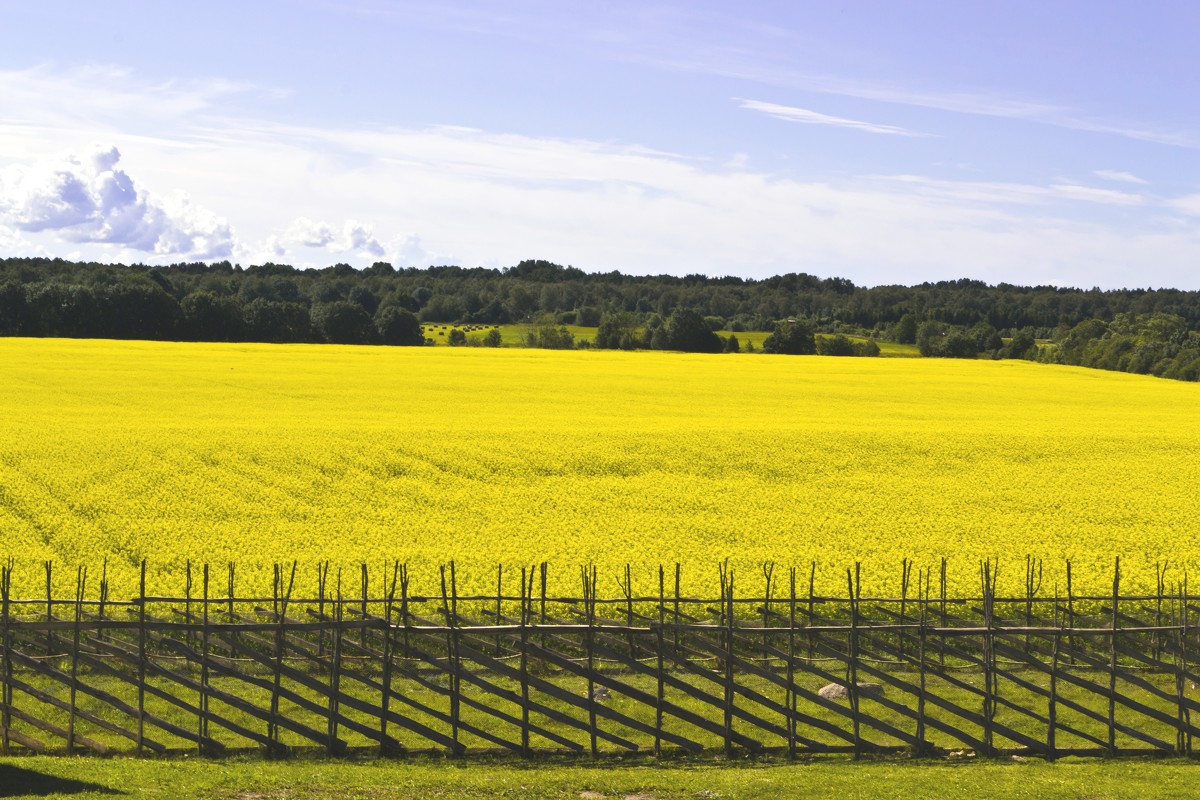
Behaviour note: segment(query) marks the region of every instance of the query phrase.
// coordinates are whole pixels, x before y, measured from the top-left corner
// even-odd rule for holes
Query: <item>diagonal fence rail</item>
[[[315,748],[337,755],[369,747],[389,756],[420,752],[601,755],[609,752],[822,754],[1039,755],[1193,754],[1193,712],[1200,711],[1200,598],[1160,580],[1156,595],[1122,595],[1119,561],[1113,571],[1112,593],[1102,597],[1042,596],[1038,563],[1029,559],[1024,597],[996,597],[994,565],[981,563],[978,598],[947,598],[944,561],[939,575],[903,564],[900,598],[863,597],[858,568],[847,570],[843,597],[817,597],[794,568],[782,579],[766,564],[749,594],[724,565],[711,597],[681,595],[679,570],[659,569],[656,592],[635,594],[630,569],[625,571],[617,598],[598,596],[596,568],[581,569],[577,597],[546,596],[547,565],[508,571],[498,567],[495,595],[461,595],[453,563],[440,568],[437,595],[414,594],[406,564],[392,564],[375,594],[365,565],[353,593],[327,563],[319,566],[316,597],[294,597],[296,565],[276,566],[270,594],[238,596],[231,565],[221,594],[208,566],[189,571],[183,596],[147,595],[144,564],[138,597],[111,600],[104,578],[90,597],[86,569],[77,569],[71,597],[14,598],[12,563],[0,571],[0,753],[207,753],[254,749],[272,757]]]

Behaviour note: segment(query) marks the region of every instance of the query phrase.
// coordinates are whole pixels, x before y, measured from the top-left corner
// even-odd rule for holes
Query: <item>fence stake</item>
[[[198,706],[198,731],[200,743],[208,738],[209,679],[209,616],[210,594],[210,578],[209,565],[204,563],[202,576],[204,601],[202,611],[203,625],[201,631],[201,649],[200,680]],[[199,744],[200,750],[203,754],[203,745]]]
[[[918,572],[918,597],[921,601],[920,606],[920,619],[918,645],[919,688],[918,695],[915,755],[919,757],[925,755],[927,748],[925,732],[926,684],[926,636],[930,574],[928,569]]]
[[[1109,669],[1108,726],[1108,748],[1110,756],[1115,756],[1116,752],[1115,705],[1117,674],[1117,643],[1119,620],[1119,609],[1120,559],[1118,555],[1115,560],[1112,590],[1112,610]]]
[[[723,637],[724,709],[723,728],[724,750],[727,757],[732,755],[732,726],[734,695],[733,686],[734,607],[733,596],[733,569],[725,562],[720,565],[722,599],[721,608],[721,620]]]
[[[81,626],[83,611],[83,603],[86,584],[86,567],[78,566],[77,572],[72,640],[70,672],[69,712],[67,746],[68,755],[73,753],[75,748],[75,733],[77,709],[78,674],[78,665],[81,635]]]
[[[595,690],[594,636],[595,612],[596,568],[592,566],[582,570],[585,623],[584,641],[587,666],[587,706],[589,721],[590,751],[592,758],[597,758],[597,720]]]
[[[331,754],[337,752],[338,722],[340,711],[340,679],[341,675],[344,639],[344,609],[346,600],[343,594],[342,570],[339,566],[337,573],[337,594],[334,612],[335,619],[332,660],[330,676],[330,694],[328,708],[328,738],[327,749]]]
[[[11,704],[13,700],[12,667],[10,652],[12,646],[10,634],[10,605],[11,577],[14,561],[11,557],[0,569],[0,624],[3,628],[0,632],[0,658],[0,676],[3,682],[0,688],[0,755],[6,756],[10,755]]]
[[[788,658],[786,666],[785,706],[788,711],[787,721],[788,741],[788,760],[794,760],[796,756],[796,715],[797,705],[795,689],[796,609],[796,567],[791,567],[789,571],[789,620],[788,643]]]
[[[527,758],[531,757],[529,721],[530,697],[528,663],[528,626],[532,612],[532,599],[534,587],[532,566],[528,571],[528,578],[526,567],[521,568],[521,600],[519,621],[520,649],[519,659],[521,692],[521,747],[522,755]],[[498,615],[496,624],[500,624]]]
[[[393,609],[398,580],[399,564],[398,560],[393,563],[392,577],[390,587],[386,588],[386,598],[384,612],[382,646],[380,716],[380,752],[383,756],[388,753],[387,741],[388,737],[388,719],[392,686],[393,657]]]
[[[1057,680],[1059,668],[1059,654],[1061,642],[1061,629],[1058,625],[1060,612],[1059,604],[1060,600],[1058,586],[1056,582],[1055,589],[1054,621],[1055,628],[1052,634],[1052,649],[1049,680],[1049,686],[1047,736],[1047,759],[1053,761],[1057,758],[1056,743],[1057,709],[1058,702],[1057,691]]]
[[[857,679],[858,637],[858,609],[860,562],[856,562],[853,573],[847,568],[848,599],[851,619],[848,639],[847,678],[847,692],[852,714],[854,759],[861,758],[861,745],[858,684]]]
[[[140,757],[144,752],[145,702],[145,694],[147,663],[147,637],[146,624],[147,620],[146,601],[146,573],[147,561],[143,558],[140,567],[138,613],[138,672],[137,695],[137,752]]]
[[[53,621],[52,595],[52,579],[53,565],[50,560],[44,561],[46,597],[46,620],[48,623]],[[53,632],[49,628],[46,633],[46,655],[49,656],[53,655]]]
[[[449,565],[449,590],[447,584],[447,571],[445,566],[440,567],[443,608],[447,623],[447,653],[451,668],[449,677],[451,730],[454,747],[453,755],[458,755],[461,746],[459,741],[460,687],[459,682],[460,672],[458,655],[459,651],[457,629],[457,599],[456,578],[454,560]]]
[[[662,754],[661,744],[663,725],[664,675],[664,642],[663,629],[665,621],[665,570],[660,563],[659,570],[659,581],[658,624],[655,631],[656,639],[656,652],[657,656],[656,675],[655,740],[654,751],[656,758],[661,758]]]

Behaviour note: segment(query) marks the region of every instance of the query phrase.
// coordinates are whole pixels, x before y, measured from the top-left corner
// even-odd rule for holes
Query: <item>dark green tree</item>
[[[424,344],[424,333],[420,323],[412,312],[394,305],[382,307],[375,316],[374,323],[380,342],[385,345],[402,346],[420,346]]]
[[[767,353],[793,355],[808,355],[817,353],[814,329],[812,323],[802,319],[796,319],[778,323],[773,333],[764,340],[762,348],[763,352]]]

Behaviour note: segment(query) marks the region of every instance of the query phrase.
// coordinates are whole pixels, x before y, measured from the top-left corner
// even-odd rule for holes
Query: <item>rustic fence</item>
[[[747,582],[723,566],[711,597],[682,596],[679,569],[659,569],[655,591],[636,593],[627,568],[617,597],[599,597],[595,568],[580,570],[577,597],[547,597],[547,566],[498,572],[495,595],[461,595],[453,563],[441,568],[436,596],[414,594],[406,565],[391,564],[374,594],[365,565],[354,583],[321,564],[315,597],[293,597],[296,566],[276,566],[270,594],[236,597],[233,570],[188,569],[182,596],[147,596],[144,564],[140,593],[130,600],[111,599],[104,578],[90,595],[86,570],[76,570],[73,597],[53,596],[49,563],[43,598],[14,598],[12,563],[0,570],[0,747],[3,752],[223,753],[251,748],[272,756],[314,747],[336,754],[369,747],[388,755],[433,751],[453,755],[481,752],[604,754],[609,752],[823,754],[1026,755],[1192,754],[1200,628],[1200,598],[1187,593],[1186,580],[1168,591],[1160,569],[1157,593],[1123,596],[1119,561],[1106,596],[1047,596],[1040,586],[1041,564],[1029,559],[1023,596],[997,597],[994,565],[980,564],[978,598],[947,598],[944,561],[939,574],[903,563],[899,597],[863,597],[857,568],[846,571],[846,591],[840,598],[813,594],[813,571],[764,569]]]

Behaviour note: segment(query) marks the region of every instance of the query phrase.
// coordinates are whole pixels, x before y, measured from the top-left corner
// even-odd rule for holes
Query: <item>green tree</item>
[[[372,320],[361,306],[344,300],[314,305],[312,313],[312,322],[315,329],[325,342],[337,344],[370,344],[374,338],[375,330]]]
[[[420,323],[417,318],[412,312],[394,305],[389,305],[379,310],[375,317],[374,324],[380,340],[384,345],[405,346],[419,346],[424,344],[424,333]]]
[[[688,352],[718,353],[722,351],[724,343],[699,313],[689,309],[676,309],[667,320],[664,327],[667,349]]]
[[[811,355],[817,352],[814,330],[811,321],[798,319],[785,321],[777,324],[773,333],[764,340],[762,347],[763,352],[768,353],[794,355]]]

